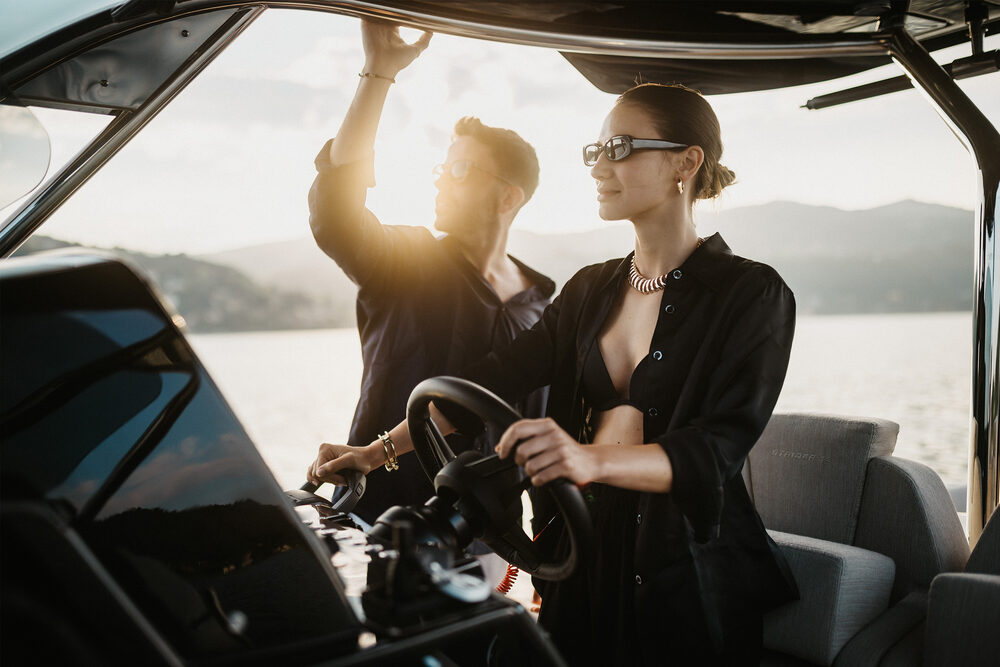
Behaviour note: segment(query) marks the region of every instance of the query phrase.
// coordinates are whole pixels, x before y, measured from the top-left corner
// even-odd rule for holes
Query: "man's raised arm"
[[[412,62],[428,45],[431,34],[426,32],[413,44],[408,44],[400,37],[397,26],[362,21],[362,32],[365,60],[357,90],[336,137],[325,145],[316,160],[318,174],[309,193],[310,225],[317,244],[340,265],[353,280],[360,284],[364,279],[364,268],[377,258],[379,248],[367,247],[377,242],[380,235],[378,220],[365,208],[366,189],[373,184],[373,147],[382,111],[389,88],[398,73]]]

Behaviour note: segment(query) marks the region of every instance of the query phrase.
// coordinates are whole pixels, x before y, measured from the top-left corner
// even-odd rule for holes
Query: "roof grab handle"
[[[111,15],[114,22],[121,22],[141,16],[150,14],[154,14],[158,16],[167,16],[173,13],[177,3],[177,0],[130,0],[130,1],[112,11]]]
[[[904,75],[894,77],[811,98],[802,107],[811,110],[823,109],[842,104],[871,98],[908,89],[913,87],[911,79]],[[941,67],[954,79],[964,79],[1000,71],[1000,50],[992,50],[967,57],[958,59]]]

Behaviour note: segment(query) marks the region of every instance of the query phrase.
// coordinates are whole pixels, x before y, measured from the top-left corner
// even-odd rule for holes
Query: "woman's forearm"
[[[409,432],[408,423],[405,419],[388,431],[395,453],[397,457],[410,452],[414,449],[413,442]],[[367,447],[370,461],[377,461],[373,468],[383,463],[386,458],[386,450],[380,438],[376,437]],[[443,435],[449,434],[455,431],[454,427],[431,403],[430,408],[431,417]]]
[[[659,445],[654,444],[632,445],[607,445],[595,444],[583,446],[584,451],[593,456],[596,462],[597,477],[594,481],[623,488],[644,492],[661,493],[669,492],[673,485],[673,470],[669,457]]]

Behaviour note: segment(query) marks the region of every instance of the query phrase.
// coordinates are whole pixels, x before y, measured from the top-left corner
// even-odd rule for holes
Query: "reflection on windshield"
[[[5,103],[0,105],[0,208],[6,206],[30,191],[42,181],[48,169],[50,157],[50,149],[49,138],[45,130],[28,108]]]

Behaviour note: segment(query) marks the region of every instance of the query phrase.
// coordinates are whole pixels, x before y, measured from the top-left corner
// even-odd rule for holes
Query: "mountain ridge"
[[[772,265],[795,292],[799,312],[812,314],[941,311],[971,309],[974,224],[971,211],[908,200],[869,209],[851,210],[781,201],[723,211],[702,210],[695,216],[701,236],[720,232],[735,253]],[[155,255],[116,248],[146,270],[196,332],[335,327],[354,325],[356,288],[333,261],[320,250],[309,235],[299,238],[198,255]],[[548,235],[519,228],[511,229],[508,246],[512,255],[553,278],[559,288],[581,267],[630,253],[634,242],[631,224],[616,221],[598,229]],[[75,244],[35,235],[16,254]]]

